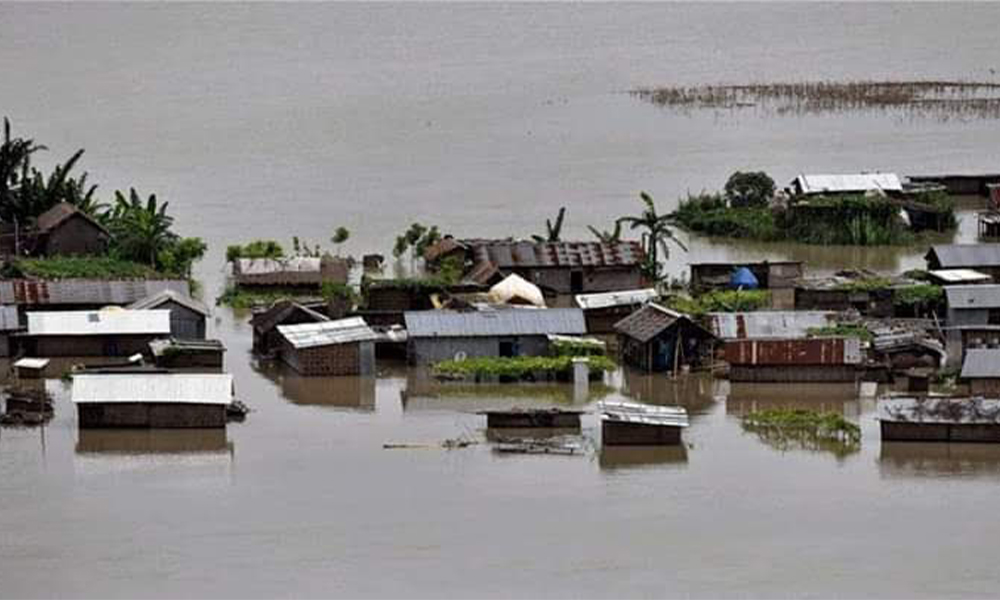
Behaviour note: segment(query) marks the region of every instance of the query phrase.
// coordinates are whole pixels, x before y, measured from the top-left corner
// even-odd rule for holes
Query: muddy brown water
[[[384,442],[432,443],[455,437],[482,439],[480,409],[495,406],[589,406],[592,400],[559,385],[436,389],[403,368],[383,363],[377,381],[306,379],[252,359],[246,317],[216,308],[210,328],[229,348],[225,359],[241,397],[255,412],[223,432],[79,432],[63,381],[47,382],[57,398],[55,419],[42,430],[0,429],[0,597],[247,597],[276,596],[423,597],[846,596],[850,597],[995,596],[1000,527],[990,514],[1000,488],[1000,448],[880,443],[870,401],[841,386],[741,388],[695,375],[677,381],[619,372],[593,395],[686,406],[692,414],[684,448],[599,450],[587,456],[496,456],[486,443],[463,449],[382,450]],[[566,238],[640,208],[636,192],[649,189],[666,210],[685,192],[719,187],[734,169],[765,169],[783,183],[801,171],[895,170],[904,173],[996,170],[1000,124],[994,121],[936,121],[866,114],[761,118],[752,111],[669,113],[623,93],[638,86],[805,79],[988,78],[996,68],[998,7],[990,5],[307,5],[0,5],[0,108],[17,127],[53,149],[41,164],[87,147],[83,163],[104,192],[133,184],[170,201],[181,231],[206,238],[212,249],[197,271],[209,298],[221,290],[224,246],[259,236],[324,242],[341,223],[353,230],[346,252],[389,252],[394,235],[415,219],[457,234],[496,235],[537,233],[562,204],[568,207]],[[750,407],[808,405],[841,411],[863,427],[862,447],[851,454],[776,448],[741,430],[738,416]],[[921,265],[922,248],[855,249],[689,239],[690,253],[673,253],[670,271],[679,275],[688,261],[799,257],[821,272],[854,265],[890,272]],[[976,227],[967,210],[957,239],[970,239]],[[583,435],[596,437],[596,419],[584,417]]]

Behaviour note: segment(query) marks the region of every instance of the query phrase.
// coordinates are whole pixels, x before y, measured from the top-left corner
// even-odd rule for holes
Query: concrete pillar
[[[572,359],[573,371],[574,397],[574,402],[585,402],[589,395],[589,372],[590,374],[589,358],[585,357],[575,357]]]

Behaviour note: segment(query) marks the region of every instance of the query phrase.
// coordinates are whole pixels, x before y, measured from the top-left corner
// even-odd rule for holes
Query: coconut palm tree
[[[673,221],[671,215],[662,215],[657,212],[654,202],[651,196],[645,192],[640,192],[640,197],[646,207],[640,215],[621,217],[615,222],[628,225],[631,230],[642,229],[642,243],[646,258],[646,263],[643,268],[645,275],[654,282],[659,282],[662,278],[661,273],[660,252],[664,258],[669,258],[670,247],[667,242],[672,242],[686,252],[686,247],[677,237],[672,229]]]
[[[130,187],[128,197],[120,191],[115,191],[115,202],[109,217],[112,233],[115,237],[117,250],[124,258],[148,264],[156,268],[158,255],[177,241],[177,235],[170,231],[174,219],[166,213],[169,202],[158,204],[155,194],[151,194],[144,203],[135,189]]]

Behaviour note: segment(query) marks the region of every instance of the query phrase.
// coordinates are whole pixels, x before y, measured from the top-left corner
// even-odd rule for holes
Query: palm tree
[[[158,205],[155,194],[151,194],[144,204],[135,188],[130,188],[128,198],[120,191],[115,191],[115,203],[109,219],[116,241],[116,245],[123,258],[145,263],[155,268],[157,264],[157,258],[160,252],[168,248],[177,240],[177,236],[170,230],[174,219],[166,213],[168,201]]]
[[[29,178],[31,155],[40,150],[46,150],[45,146],[35,144],[34,140],[12,137],[10,121],[4,117],[3,126],[3,138],[0,144],[0,219],[9,220],[15,220],[22,216],[18,210],[20,189],[23,182]]]
[[[640,215],[620,217],[616,222],[629,225],[631,230],[644,229],[642,240],[643,249],[646,255],[646,263],[643,269],[646,276],[654,282],[661,281],[661,266],[658,253],[662,252],[664,258],[669,258],[669,247],[668,242],[672,242],[687,252],[686,247],[676,236],[672,228],[673,220],[671,216],[658,214],[652,197],[645,192],[640,192],[640,197],[646,207]]]
[[[548,242],[552,243],[561,241],[561,230],[563,225],[566,209],[565,207],[560,207],[554,223],[550,219],[546,219],[546,236],[532,235],[532,239],[538,243]]]

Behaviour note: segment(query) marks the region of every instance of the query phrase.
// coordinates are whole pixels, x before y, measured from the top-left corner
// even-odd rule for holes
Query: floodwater
[[[228,346],[227,365],[253,414],[222,432],[79,432],[63,381],[47,382],[58,398],[55,419],[44,430],[0,430],[0,595],[7,597],[370,596],[442,597],[803,596],[995,596],[1000,526],[989,514],[1000,490],[1000,452],[997,448],[880,444],[870,402],[849,388],[741,387],[696,376],[677,382],[619,372],[587,399],[559,386],[438,389],[401,368],[382,364],[378,380],[307,380],[252,360],[246,318],[217,308],[211,328]],[[648,189],[666,211],[686,192],[719,187],[734,169],[765,169],[782,183],[801,171],[895,170],[904,174],[994,170],[1000,157],[998,121],[933,120],[878,114],[767,117],[722,111],[671,113],[623,93],[637,86],[835,78],[996,78],[1000,8],[994,5],[635,5],[379,4],[375,5],[5,4],[0,4],[0,112],[51,150],[43,163],[86,147],[83,165],[106,192],[131,185],[169,201],[183,233],[205,237],[212,250],[197,272],[209,298],[221,289],[224,246],[257,237],[325,241],[338,224],[353,230],[346,252],[390,251],[393,236],[415,219],[460,235],[524,235],[538,232],[562,204],[568,207],[566,238],[640,208],[636,193]],[[384,442],[434,443],[449,438],[483,439],[481,407],[520,405],[586,406],[597,396],[686,405],[693,415],[683,449],[595,451],[591,456],[496,456],[485,443],[462,449],[382,450]],[[775,446],[741,430],[739,416],[748,406],[788,404],[840,410],[864,429],[860,449],[846,453]],[[859,250],[782,244],[736,244],[694,239],[689,253],[674,253],[670,267],[679,276],[686,262],[738,257],[800,257],[824,271],[851,264],[893,271],[919,265],[921,248]],[[593,439],[597,422],[589,416],[582,432]],[[959,239],[975,228],[967,212]]]

